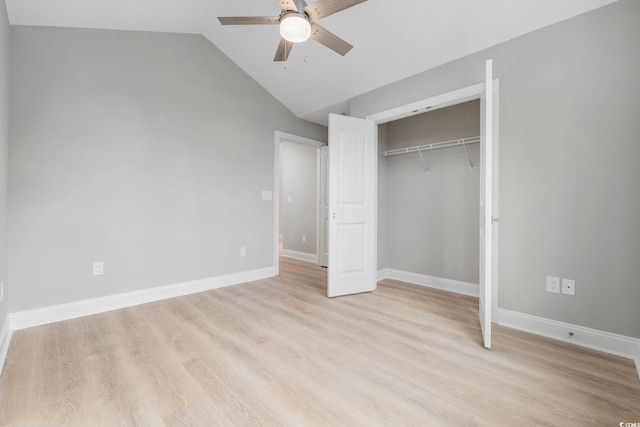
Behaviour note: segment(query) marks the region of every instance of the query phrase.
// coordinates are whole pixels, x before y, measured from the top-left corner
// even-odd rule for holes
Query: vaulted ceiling
[[[370,0],[323,19],[321,25],[353,45],[353,49],[343,57],[312,40],[295,45],[286,64],[272,61],[280,38],[277,25],[221,26],[217,16],[271,16],[279,14],[279,0],[244,0],[240,1],[204,0],[6,0],[10,23],[14,25],[32,25],[202,34],[297,116],[324,124],[327,112],[345,112],[350,98],[535,30],[603,6],[617,0]]]

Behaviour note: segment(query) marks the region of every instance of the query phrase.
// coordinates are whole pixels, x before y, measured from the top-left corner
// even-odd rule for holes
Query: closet
[[[479,208],[480,100],[474,100],[395,121],[379,126],[379,210],[378,214],[379,232],[379,268],[386,268],[390,277],[418,277],[424,281],[442,279],[476,285],[479,280]]]

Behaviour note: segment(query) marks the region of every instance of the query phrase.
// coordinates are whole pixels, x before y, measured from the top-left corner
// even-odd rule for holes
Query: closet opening
[[[478,296],[480,265],[479,242],[480,166],[481,104],[479,98],[403,118],[378,125],[378,150],[380,154],[378,167],[378,266],[384,266],[385,277],[474,296]]]

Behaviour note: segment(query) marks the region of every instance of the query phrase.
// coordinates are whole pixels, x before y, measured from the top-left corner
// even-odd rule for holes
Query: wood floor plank
[[[622,422],[640,422],[640,385],[633,361],[494,325],[493,349],[482,348],[476,298],[389,280],[380,282],[375,292],[330,299],[326,297],[326,270],[302,261],[283,259],[278,277],[15,332],[0,382],[0,425],[17,426],[71,425],[76,426],[453,426],[475,425],[486,426],[541,425],[617,426]]]
[[[192,333],[192,324],[188,321],[183,321],[176,311],[173,311],[171,301],[156,307],[148,312],[147,315],[152,324],[153,330],[162,341],[170,350],[174,357],[181,363],[185,362],[193,358],[211,351],[210,343],[204,338],[197,334]]]
[[[0,382],[0,425],[18,424],[25,421],[24,415],[32,413],[34,397],[32,394],[35,387],[36,358],[38,343],[38,332],[36,328],[32,328],[13,335],[11,342],[11,354],[17,357],[7,357]]]
[[[121,337],[124,345],[127,350],[127,363],[135,369],[135,378],[138,383],[137,387],[148,397],[161,416],[171,413],[205,396],[204,391],[199,387],[198,383],[183,367],[169,347],[156,335],[152,326],[145,326],[130,331]]]
[[[106,426],[113,425],[116,421],[122,425],[149,426],[162,424],[157,422],[161,408],[157,407],[150,397],[138,383],[140,379],[137,374],[136,368],[130,361],[126,350],[120,348],[113,351],[107,351],[93,355],[87,358],[86,363],[89,384],[88,393],[91,397],[91,405],[94,411],[95,425]]]
[[[210,398],[206,397],[191,403],[185,407],[178,410],[171,414],[165,416],[164,422],[167,427],[196,427],[212,425],[219,426],[229,426],[233,425],[223,412],[219,410],[217,406]]]

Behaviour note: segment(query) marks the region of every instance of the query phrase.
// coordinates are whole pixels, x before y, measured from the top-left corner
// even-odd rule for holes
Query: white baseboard
[[[315,254],[306,253],[292,250],[283,249],[281,255],[282,256],[299,260],[311,262],[318,264],[318,256]]]
[[[378,280],[389,279],[397,280],[423,286],[444,290],[461,294],[477,297],[479,296],[479,289],[477,284],[432,276],[386,268],[378,271]]]
[[[9,348],[12,332],[10,326],[10,321],[9,316],[6,316],[0,328],[0,375],[1,375]]]
[[[616,334],[544,318],[504,309],[499,309],[493,321],[500,325],[581,346],[630,359],[635,361],[637,371],[640,379],[640,339]],[[569,336],[569,332],[573,332],[573,336]]]
[[[275,275],[275,267],[266,268],[202,279],[176,284],[113,295],[19,312],[9,313],[11,330],[17,330],[100,313],[165,299],[206,291],[271,277]]]

